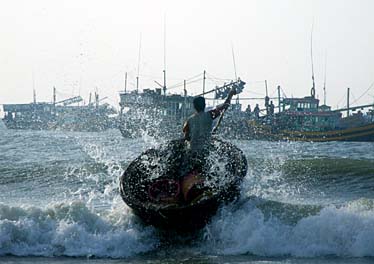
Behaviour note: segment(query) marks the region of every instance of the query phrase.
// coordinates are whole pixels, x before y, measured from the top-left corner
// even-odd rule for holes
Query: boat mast
[[[280,96],[281,98],[280,90],[281,88],[278,84],[277,90],[278,88],[278,108],[279,114],[281,111],[281,107]]]
[[[239,79],[237,77],[236,63],[235,60],[235,57],[233,45],[231,42],[232,52],[233,66],[234,66],[235,80]]]
[[[239,80],[238,79],[237,74],[236,64],[234,50],[233,45],[231,42],[232,52],[232,56],[234,69],[235,77],[235,81]],[[239,94],[237,94],[236,103],[237,104],[239,104]]]
[[[164,62],[163,77],[164,81],[163,79],[163,88],[164,96],[166,96],[166,13],[164,16]]]
[[[98,90],[96,87],[95,96],[95,107],[98,108],[99,106],[99,97]]]
[[[124,91],[126,94],[127,88],[127,71],[125,74],[125,87]]]
[[[35,81],[34,70],[32,73],[32,79],[33,93],[33,103],[36,104],[36,94],[35,85]]]
[[[140,33],[139,46],[138,61],[137,75],[136,80],[136,91],[138,94],[139,88],[139,77],[140,65],[141,49],[141,44],[142,36]]]
[[[323,91],[324,93],[324,105],[326,105],[326,76],[327,66],[326,68],[327,64],[327,59],[325,56],[325,68],[324,83]]]
[[[187,115],[187,108],[186,110],[187,104],[187,92],[186,85],[186,81],[185,79],[183,83],[184,89],[184,99],[183,114],[183,119],[185,119]]]
[[[184,97],[188,96],[187,95],[186,82],[186,80],[184,80]]]
[[[350,94],[350,88],[347,88],[347,117],[349,117],[350,107],[349,103],[350,99],[349,100]]]
[[[268,116],[269,112],[269,103],[270,99],[268,95],[268,93],[267,80],[265,80],[265,86],[266,92],[265,101],[266,113]]]
[[[312,74],[312,80],[313,84],[311,90],[311,97],[314,98],[315,98],[315,82],[314,73],[313,56],[313,25],[312,23],[311,36],[311,58]]]
[[[166,95],[166,71],[164,68],[163,73],[163,91],[165,97]]]
[[[265,80],[265,85],[266,93],[266,97],[268,97],[268,93],[267,80]]]
[[[204,69],[203,76],[203,97],[205,97],[205,86],[206,76],[206,72]]]
[[[57,105],[56,104],[56,89],[54,85],[53,90],[53,106]]]

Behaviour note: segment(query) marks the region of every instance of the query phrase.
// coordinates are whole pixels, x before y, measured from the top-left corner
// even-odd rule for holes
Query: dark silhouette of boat
[[[233,201],[240,193],[240,184],[247,173],[247,161],[242,151],[235,146],[222,140],[214,139],[209,146],[204,154],[196,155],[189,153],[187,143],[183,140],[173,140],[160,147],[147,150],[134,160],[128,167],[120,179],[120,193],[126,204],[133,209],[134,213],[146,223],[162,229],[181,231],[191,231],[203,228],[222,203]]]
[[[23,104],[4,104],[3,109],[5,114],[3,120],[5,126],[9,129],[34,130],[56,130],[71,131],[94,132],[99,132],[116,127],[116,111],[108,104],[100,104],[100,101],[106,99],[106,97],[99,100],[99,95],[95,92],[95,98],[91,102],[91,93],[88,104],[79,105],[83,100],[82,96],[77,96],[66,99],[60,101],[56,101],[56,90],[54,87],[53,92],[53,102],[37,102],[35,94],[33,103]]]
[[[348,102],[348,108],[332,110],[327,104],[319,105],[319,100],[312,95],[301,98],[285,98],[279,101],[279,112],[265,115],[265,116],[254,118],[248,121],[249,137],[253,139],[268,140],[305,141],[317,142],[340,141],[374,141],[374,112],[369,110],[365,115],[360,111],[365,108],[374,107],[372,104],[350,107]],[[342,118],[342,112],[347,112],[346,116]],[[350,113],[355,110],[359,111],[356,113]]]
[[[163,94],[161,88],[151,89],[143,89],[142,93],[138,89],[134,91],[126,91],[120,92],[120,98],[119,129],[125,138],[136,138],[145,135],[161,138],[171,139],[176,135],[182,136],[182,132],[181,128],[186,119],[194,113],[193,104],[193,100],[196,96],[187,95],[186,87],[184,90],[184,95],[172,94],[166,94],[166,87]],[[208,94],[214,94],[216,100],[224,99],[227,95],[230,89],[235,86],[237,90],[244,90],[245,82],[239,79],[225,84],[208,91],[204,91],[200,96],[204,96]],[[236,104],[230,107],[231,116],[229,120],[234,119],[235,121],[229,124],[229,127],[233,126],[239,128],[236,126],[240,109],[235,109]],[[236,133],[227,133],[226,119],[220,132],[226,137],[231,134],[238,134]],[[246,123],[243,118],[241,124]]]

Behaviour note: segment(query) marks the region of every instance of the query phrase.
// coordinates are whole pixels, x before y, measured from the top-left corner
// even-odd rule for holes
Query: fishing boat
[[[99,95],[95,92],[95,100],[91,101],[91,93],[88,104],[79,105],[83,100],[82,96],[77,96],[58,101],[56,99],[56,87],[53,90],[53,102],[37,102],[35,92],[34,93],[34,102],[26,104],[4,104],[3,109],[5,114],[2,120],[8,129],[35,130],[56,130],[71,131],[94,132],[103,131],[116,126],[116,111],[108,104],[100,104],[106,97],[99,100]]]
[[[163,90],[159,88],[152,89],[148,88],[141,92],[138,88],[132,91],[124,91],[120,92],[120,98],[119,129],[124,138],[137,138],[146,135],[158,138],[164,138],[168,139],[172,138],[176,135],[182,136],[181,128],[186,119],[194,112],[192,103],[195,96],[187,95],[186,87],[184,87],[184,95],[174,94],[167,94],[164,85]],[[209,94],[214,94],[214,100],[223,100],[233,86],[237,91],[242,91],[245,85],[244,81],[239,79],[225,84],[208,91],[203,90],[203,93],[197,96],[205,96]],[[233,117],[226,120],[223,124],[220,133],[226,137],[238,134],[234,130],[231,132],[232,127],[236,127],[245,122],[236,122],[238,118],[240,110],[234,108],[240,104],[232,104],[229,113]],[[230,123],[229,120],[235,120]]]
[[[181,133],[180,127],[182,126],[185,119],[193,113],[192,101],[194,97],[192,96],[173,94],[162,94],[160,87],[155,89],[143,89],[143,91],[124,91],[120,93],[120,104],[119,125],[119,129],[124,138],[137,138],[146,135],[157,137],[166,137],[169,135],[177,135]]]
[[[310,91],[310,96],[306,96],[301,98],[280,98],[280,86],[278,86],[278,113],[274,113],[275,105],[269,105],[269,97],[265,96],[266,115],[261,117],[257,116],[248,122],[249,137],[253,139],[270,140],[301,141],[319,142],[338,141],[374,141],[374,108],[374,104],[361,105],[350,107],[350,88],[347,88],[347,107],[333,110],[326,103],[326,64],[325,67],[325,72],[323,92],[324,94],[324,100],[322,106],[316,95],[313,61],[312,36],[311,37],[311,55],[312,77],[312,87]],[[372,108],[373,108],[364,114],[361,110]],[[346,116],[342,116],[346,111]]]
[[[191,231],[203,228],[221,204],[232,201],[240,194],[240,184],[247,173],[247,161],[241,150],[232,144],[218,139],[213,139],[203,156],[197,156],[190,153],[188,149],[188,143],[183,140],[173,140],[157,148],[153,148],[144,152],[131,163],[120,178],[120,193],[125,203],[146,223],[162,229],[181,231]]]
[[[279,99],[279,109],[278,113],[265,115],[259,118],[254,118],[248,121],[248,125],[250,137],[254,139],[268,140],[305,141],[317,142],[340,141],[374,141],[374,119],[373,110],[369,110],[365,114],[360,111],[374,106],[374,104],[362,105],[350,107],[348,100],[346,108],[333,110],[325,103],[319,106],[319,99],[315,98],[312,88],[311,96],[307,96],[302,98],[287,98]],[[342,117],[344,112],[346,112],[346,116]]]

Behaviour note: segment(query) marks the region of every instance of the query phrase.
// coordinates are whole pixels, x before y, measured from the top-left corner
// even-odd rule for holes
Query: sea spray
[[[161,261],[171,256],[176,259],[195,254],[208,261],[224,258],[226,263],[239,258],[244,262],[251,258],[246,255],[278,257],[285,258],[282,263],[288,262],[288,257],[297,256],[307,257],[306,262],[319,262],[319,255],[329,263],[340,262],[340,258],[334,258],[333,255],[347,257],[346,262],[351,262],[351,257],[373,256],[373,222],[374,181],[373,166],[374,148],[372,143],[325,143],[234,141],[245,154],[248,161],[248,173],[242,185],[242,197],[239,201],[222,207],[206,228],[189,242],[185,243],[186,238],[182,236],[175,239],[167,247],[163,247],[159,232],[150,226],[143,225],[123,202],[118,192],[118,178],[127,165],[143,151],[159,143],[151,138],[133,139],[123,139],[118,130],[101,133],[64,133],[56,131],[4,131],[0,140],[0,204],[0,255],[53,256],[139,257],[146,255]],[[369,263],[372,258],[364,258],[363,262]]]
[[[75,257],[86,256],[120,258],[129,256],[154,249],[158,244],[157,236],[154,235],[155,231],[152,227],[147,227],[143,226],[136,221],[130,211],[125,206],[107,214],[100,215],[88,209],[84,203],[80,202],[72,202],[52,205],[43,209],[32,207],[12,207],[0,204],[0,255],[10,254],[20,256],[73,256]]]
[[[256,201],[249,201],[237,210],[230,210],[236,207],[229,206],[223,207],[208,226],[209,234],[204,246],[208,252],[212,251],[216,254],[232,255],[243,254],[277,257],[281,256],[314,257],[333,255],[344,257],[359,257],[374,256],[374,211],[372,207],[363,205],[369,203],[364,200],[358,200],[339,207],[333,206],[324,207],[318,212],[304,217],[295,223],[288,223],[275,215],[267,215],[256,205]]]

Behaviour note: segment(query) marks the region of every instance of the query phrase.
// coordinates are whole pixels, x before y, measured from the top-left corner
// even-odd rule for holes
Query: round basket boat
[[[120,178],[120,189],[121,195],[126,204],[145,222],[159,228],[189,231],[202,228],[216,212],[219,206],[223,203],[233,201],[240,193],[240,184],[247,173],[247,161],[242,151],[230,143],[214,139],[203,153],[193,154],[188,149],[187,143],[183,140],[177,140],[171,141],[157,148],[150,149],[144,152],[131,163]]]

